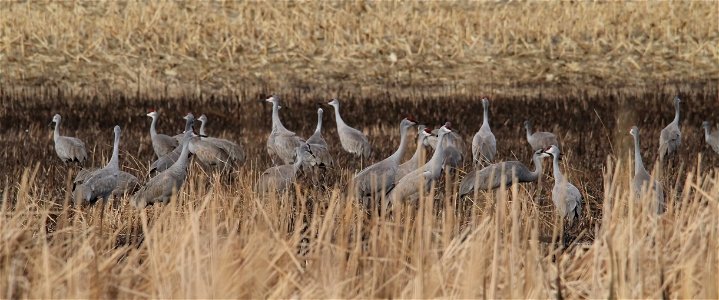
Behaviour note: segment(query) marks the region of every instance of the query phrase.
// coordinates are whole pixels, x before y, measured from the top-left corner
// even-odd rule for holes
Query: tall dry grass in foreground
[[[492,194],[481,194],[471,205],[456,205],[458,200],[446,193],[435,206],[431,201],[399,210],[389,218],[370,215],[343,197],[340,188],[327,191],[300,189],[279,197],[259,198],[250,193],[252,173],[246,173],[238,183],[228,188],[216,177],[207,184],[204,175],[193,174],[175,202],[142,210],[132,209],[124,199],[118,208],[106,208],[102,219],[99,205],[81,210],[44,201],[42,185],[36,181],[38,168],[27,169],[16,187],[5,189],[0,210],[0,262],[2,298],[59,298],[76,297],[165,298],[248,297],[302,298],[435,297],[470,298],[480,297],[545,298],[555,297],[688,298],[718,298],[719,208],[716,197],[719,191],[715,174],[688,171],[682,194],[669,204],[667,212],[659,217],[649,212],[645,201],[631,200],[627,183],[629,171],[625,163],[608,161],[603,179],[604,213],[594,231],[595,240],[592,244],[575,243],[566,249],[541,235],[538,208],[527,190],[519,186]]]
[[[0,83],[7,85],[60,87],[66,89],[95,88],[132,95],[138,93],[153,95],[168,92],[175,96],[197,92],[228,95],[236,93],[242,84],[266,85],[278,88],[301,88],[327,86],[364,94],[385,92],[387,88],[418,88],[433,89],[450,85],[466,88],[492,89],[507,94],[539,85],[590,88],[610,86],[643,86],[680,81],[719,80],[719,9],[714,1],[610,2],[543,2],[501,3],[481,1],[373,2],[369,1],[265,2],[115,2],[28,2],[0,2]]]

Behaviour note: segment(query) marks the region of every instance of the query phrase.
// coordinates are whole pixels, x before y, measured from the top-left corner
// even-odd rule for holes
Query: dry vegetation
[[[719,122],[716,81],[719,77],[719,15],[715,1],[602,3],[592,2],[521,3],[457,2],[111,2],[0,2],[0,221],[0,283],[0,298],[480,298],[719,298],[719,184],[716,169],[719,157],[704,144],[701,120]],[[359,163],[340,150],[332,115],[325,114],[325,135],[341,168],[329,171],[328,188],[316,187],[303,179],[290,194],[261,199],[250,190],[259,173],[270,165],[264,144],[270,127],[270,106],[259,100],[276,91],[283,95],[282,119],[286,127],[307,138],[315,128],[315,103],[341,98],[346,122],[365,129],[375,150],[372,162],[388,156],[399,142],[397,124],[406,113],[431,126],[449,120],[468,142],[481,123],[481,94],[491,95],[491,125],[499,143],[497,160],[518,159],[528,164],[530,155],[521,123],[532,118],[537,128],[558,133],[565,152],[562,170],[586,197],[582,221],[569,230],[570,243],[556,243],[559,225],[549,195],[553,181],[547,169],[542,184],[527,184],[469,199],[457,199],[451,179],[442,180],[432,196],[389,217],[369,214],[344,196],[345,186]],[[204,174],[196,164],[179,196],[168,205],[136,210],[122,198],[113,206],[73,207],[68,204],[71,179],[79,167],[63,165],[55,155],[48,123],[55,112],[63,115],[63,133],[84,139],[92,155],[86,166],[104,165],[111,149],[111,126],[123,126],[121,157],[123,169],[145,179],[152,152],[146,107],[160,110],[159,132],[178,133],[185,111],[208,114],[210,134],[243,142],[250,159],[230,177]],[[659,131],[673,118],[672,97],[682,96],[683,151],[660,175],[669,204],[667,213],[658,217],[628,196],[631,171],[629,126],[640,125],[645,165],[654,167]],[[472,168],[467,164],[454,175],[461,177]]]
[[[116,2],[28,2],[0,3],[0,83],[16,86],[52,86],[76,89],[94,89],[136,93],[182,95],[199,92],[210,94],[236,94],[246,85],[262,85],[277,88],[328,88],[350,90],[357,94],[383,93],[388,89],[422,88],[426,91],[448,86],[475,91],[522,94],[538,86],[574,88],[603,88],[607,86],[643,86],[684,81],[706,81],[719,79],[719,10],[713,1],[641,2],[622,3],[581,1],[545,3],[448,2],[434,1],[405,3],[356,1],[322,2]]]
[[[558,228],[549,196],[552,180],[548,175],[541,186],[530,184],[495,193],[481,193],[475,200],[457,199],[447,181],[441,182],[432,198],[387,218],[368,214],[343,196],[345,183],[357,162],[340,151],[331,116],[327,120],[326,136],[343,169],[332,170],[330,189],[317,188],[303,181],[289,196],[259,198],[250,191],[256,177],[269,163],[264,146],[270,123],[269,105],[256,101],[239,101],[235,98],[130,99],[107,94],[92,97],[49,90],[27,90],[22,94],[0,93],[4,109],[0,142],[4,181],[0,211],[0,274],[9,280],[0,281],[1,297],[93,297],[150,298],[226,297],[259,298],[484,297],[575,298],[718,297],[719,202],[716,169],[719,157],[704,144],[699,125],[703,119],[716,120],[716,85],[679,91],[685,100],[683,125],[685,150],[662,177],[670,202],[667,213],[658,217],[644,210],[646,206],[629,198],[629,137],[625,123],[641,125],[645,162],[653,166],[659,129],[673,117],[671,99],[677,91],[668,88],[639,94],[568,95],[561,98],[497,97],[492,102],[493,129],[500,143],[499,160],[518,158],[528,164],[530,154],[521,126],[522,120],[540,110],[536,125],[559,133],[565,149],[563,169],[586,197],[583,221],[569,232],[573,241],[566,247],[552,242]],[[100,206],[79,208],[67,206],[71,176],[78,168],[61,164],[54,154],[47,122],[54,111],[65,114],[64,132],[83,138],[93,152],[90,165],[104,164],[111,148],[110,128],[115,124],[123,125],[122,163],[125,170],[144,177],[152,153],[148,132],[149,120],[136,103],[161,106],[160,132],[173,133],[182,127],[181,115],[190,110],[210,116],[209,132],[244,142],[251,159],[230,179],[204,175],[196,165],[179,198],[168,205],[135,210],[122,198],[116,207],[106,207],[102,219]],[[467,112],[481,109],[478,96],[387,98],[369,99],[348,94],[343,96],[347,121],[367,129],[376,151],[373,161],[390,154],[398,143],[397,122],[400,114],[415,113],[421,122],[436,125],[449,118],[467,140],[479,125],[481,116]],[[326,100],[323,93],[298,93],[284,96],[287,104],[281,112],[286,126],[307,137],[314,128],[315,101]],[[246,98],[260,100],[267,95],[246,91]]]

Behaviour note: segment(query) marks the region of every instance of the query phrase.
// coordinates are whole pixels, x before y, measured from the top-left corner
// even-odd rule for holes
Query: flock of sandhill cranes
[[[193,131],[195,118],[190,112],[185,116],[186,124],[183,134],[172,136],[157,133],[156,128],[159,113],[152,111],[146,115],[151,118],[150,133],[153,149],[157,157],[150,167],[152,177],[141,187],[137,177],[120,170],[118,156],[121,129],[117,125],[114,129],[114,141],[111,159],[103,169],[82,169],[74,181],[74,194],[76,203],[90,203],[136,190],[130,203],[140,208],[157,202],[166,202],[180,189],[186,178],[190,153],[204,166],[225,171],[244,161],[245,157],[242,147],[231,141],[207,136],[205,132],[206,115],[197,118],[202,123],[198,136]],[[399,124],[400,144],[392,155],[359,171],[352,180],[350,193],[366,204],[374,199],[384,199],[384,208],[399,201],[415,201],[432,187],[431,183],[439,179],[445,168],[454,168],[462,162],[465,144],[449,122],[433,131],[423,125],[418,126],[415,152],[408,161],[402,162],[409,140],[408,133],[418,123],[411,118],[405,118]],[[548,132],[533,132],[531,122],[525,121],[526,138],[533,151],[534,171],[519,161],[493,162],[497,152],[497,142],[489,124],[489,100],[483,98],[483,123],[472,139],[472,158],[476,168],[463,178],[459,187],[459,196],[466,196],[476,190],[490,190],[517,183],[537,181],[542,174],[542,158],[552,158],[552,171],[555,182],[551,194],[557,213],[571,223],[581,215],[583,198],[579,190],[564,177],[559,165],[561,158],[560,144],[555,134]],[[255,190],[261,193],[285,191],[294,183],[300,170],[321,170],[335,165],[328,144],[322,136],[323,110],[319,107],[316,130],[307,141],[283,126],[279,115],[280,105],[278,97],[273,96],[265,100],[272,104],[272,129],[267,140],[267,149],[274,166],[264,171],[255,185]],[[640,154],[639,129],[635,126],[629,131],[634,140],[634,176],[630,187],[638,200],[648,193],[659,213],[664,208],[664,194],[661,184],[652,178],[645,168]],[[367,137],[361,131],[347,125],[340,115],[340,102],[335,99],[328,103],[334,108],[337,130],[342,148],[365,162],[373,151]],[[88,158],[84,143],[79,139],[60,135],[61,116],[56,114],[51,121],[55,123],[54,135],[55,149],[59,158],[66,162],[83,162]],[[681,133],[679,125],[681,99],[674,97],[675,119],[660,132],[659,162],[673,156],[681,145]],[[719,131],[711,132],[711,127],[706,120],[703,124],[706,142],[719,154]],[[427,147],[435,148],[426,164],[421,160]]]

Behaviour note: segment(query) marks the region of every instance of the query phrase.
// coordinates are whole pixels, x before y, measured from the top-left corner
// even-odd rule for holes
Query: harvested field
[[[612,293],[621,297],[711,297],[717,268],[716,257],[718,208],[715,172],[719,157],[706,146],[700,126],[702,120],[716,120],[716,85],[681,90],[665,87],[639,94],[573,94],[562,97],[493,97],[490,123],[499,143],[498,160],[518,159],[529,164],[530,151],[521,124],[527,117],[535,120],[536,127],[559,134],[565,154],[561,168],[586,198],[581,223],[569,230],[572,240],[566,248],[552,243],[557,221],[549,195],[552,184],[551,171],[546,171],[540,191],[535,184],[524,184],[507,192],[480,193],[477,199],[458,199],[445,179],[436,191],[435,203],[428,202],[389,218],[367,215],[358,205],[345,199],[345,187],[358,162],[340,150],[332,115],[326,116],[324,134],[341,169],[331,170],[328,190],[302,181],[288,197],[263,199],[252,193],[252,184],[262,170],[270,165],[264,144],[270,127],[270,110],[263,91],[248,91],[237,97],[157,99],[137,99],[115,95],[71,95],[50,88],[1,93],[3,106],[1,146],[4,183],[1,224],[4,245],[0,273],[14,280],[0,282],[0,290],[8,297],[413,297],[557,297],[605,297]],[[121,157],[123,169],[143,178],[153,154],[148,131],[150,119],[144,116],[145,107],[157,107],[162,114],[159,131],[172,134],[180,131],[184,111],[208,114],[210,133],[244,143],[250,160],[229,179],[205,174],[196,164],[177,202],[137,211],[122,198],[116,207],[107,207],[101,220],[100,206],[82,208],[67,206],[71,177],[79,168],[63,165],[55,155],[47,122],[54,112],[64,114],[63,132],[84,139],[92,153],[88,166],[104,165],[111,149],[111,129],[116,123],[123,126]],[[481,123],[481,96],[458,95],[431,98],[418,93],[412,97],[364,98],[360,95],[341,94],[346,121],[365,129],[375,149],[372,162],[391,154],[399,141],[397,124],[402,115],[413,114],[421,122],[433,126],[449,119],[468,142]],[[648,166],[654,165],[659,130],[673,118],[671,99],[676,92],[684,99],[682,123],[685,149],[662,175],[670,210],[659,218],[628,202],[630,140],[627,129],[634,123],[641,127],[643,157]],[[326,95],[300,91],[286,95],[281,115],[285,126],[307,138],[314,129],[316,102],[327,102]],[[471,169],[468,161],[458,176]],[[689,239],[698,247],[685,247]]]
[[[0,260],[0,298],[628,298],[719,298],[719,155],[705,143],[701,122],[719,123],[719,10],[715,1],[652,2],[365,2],[109,2],[2,2],[0,8]],[[530,165],[531,152],[521,123],[532,119],[536,129],[557,133],[563,148],[562,171],[585,198],[580,222],[572,225],[563,224],[550,197],[554,180],[547,161],[541,181],[458,198],[455,184],[472,169],[469,158],[455,173],[443,175],[432,192],[416,203],[398,205],[382,216],[347,197],[349,180],[360,168],[360,161],[341,150],[332,109],[325,105],[324,134],[338,167],[327,170],[320,185],[303,175],[287,194],[261,197],[252,190],[261,173],[271,165],[265,144],[271,127],[271,107],[263,100],[273,93],[282,96],[281,120],[287,128],[306,138],[315,128],[317,104],[340,98],[344,120],[365,132],[375,151],[368,162],[377,162],[391,154],[400,142],[398,124],[406,114],[433,128],[449,120],[468,145],[482,123],[482,96],[491,99],[490,124],[498,142],[497,161],[518,160]],[[174,135],[182,130],[186,112],[208,115],[207,134],[243,143],[248,160],[229,175],[207,172],[193,160],[186,182],[171,203],[138,209],[129,205],[131,196],[116,198],[111,205],[72,206],[72,180],[81,167],[62,163],[54,151],[52,131],[47,125],[55,113],[63,114],[62,133],[85,141],[90,157],[83,167],[104,166],[111,154],[113,125],[121,125],[120,168],[146,181],[153,154],[146,111],[151,107],[160,113],[158,132]],[[633,167],[630,126],[639,125],[643,161],[664,186],[668,210],[660,216],[650,211],[649,199],[634,199],[629,190]],[[678,156],[660,168],[656,162],[660,130],[674,118],[673,96],[681,97],[682,147]],[[413,138],[406,158],[416,146]]]

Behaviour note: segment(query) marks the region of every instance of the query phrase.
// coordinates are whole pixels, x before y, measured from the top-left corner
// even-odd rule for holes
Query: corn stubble
[[[332,170],[329,188],[315,188],[304,179],[286,194],[262,198],[252,193],[252,185],[269,162],[263,143],[269,131],[269,110],[264,104],[235,97],[212,99],[137,99],[100,95],[90,108],[82,96],[42,89],[24,97],[10,93],[0,93],[5,104],[1,139],[4,182],[0,210],[0,273],[0,297],[65,298],[207,298],[299,298],[377,297],[406,298],[449,297],[575,298],[718,297],[719,212],[715,154],[705,148],[699,125],[712,105],[717,86],[681,91],[687,101],[683,123],[685,149],[676,165],[666,170],[661,179],[669,196],[667,212],[660,217],[649,212],[645,201],[631,201],[628,182],[631,175],[628,124],[640,124],[646,141],[642,146],[647,162],[653,166],[658,132],[672,116],[671,96],[678,91],[668,88],[636,94],[588,95],[580,92],[556,98],[492,98],[493,130],[500,143],[498,160],[519,159],[528,164],[531,153],[522,132],[522,121],[536,108],[535,123],[555,131],[565,145],[564,170],[585,196],[586,207],[579,225],[568,229],[571,242],[561,243],[561,220],[557,219],[548,196],[553,179],[546,175],[541,185],[527,184],[489,193],[479,192],[475,199],[455,199],[454,186],[443,181],[417,204],[396,206],[391,214],[369,213],[343,195],[356,161],[340,151],[332,118],[326,118],[326,136],[338,164],[351,169]],[[108,159],[111,139],[101,133],[119,122],[123,127],[121,159],[123,169],[143,178],[152,153],[148,134],[149,121],[138,106],[161,102],[164,116],[160,131],[172,133],[183,125],[180,117],[189,109],[207,113],[214,120],[208,129],[223,137],[244,142],[250,160],[231,176],[207,175],[195,164],[181,192],[170,204],[138,210],[129,206],[127,197],[107,205],[101,220],[101,206],[70,207],[71,179],[77,168],[62,165],[54,155],[45,121],[56,107],[71,107],[64,129],[85,139],[91,152],[89,165],[101,165]],[[357,114],[345,117],[367,131],[376,152],[373,161],[390,154],[399,142],[397,126],[402,113],[413,112],[422,123],[441,124],[449,118],[466,139],[479,127],[481,109],[480,96],[422,97],[366,99],[345,95],[346,110]],[[306,137],[314,129],[315,104],[323,95],[299,92],[289,96],[281,114],[286,126]],[[247,99],[265,99],[259,91],[247,91]],[[654,119],[626,111],[657,112]],[[471,168],[468,163],[453,176],[460,176]],[[396,117],[376,113],[398,112]],[[613,105],[626,102],[627,108]]]

